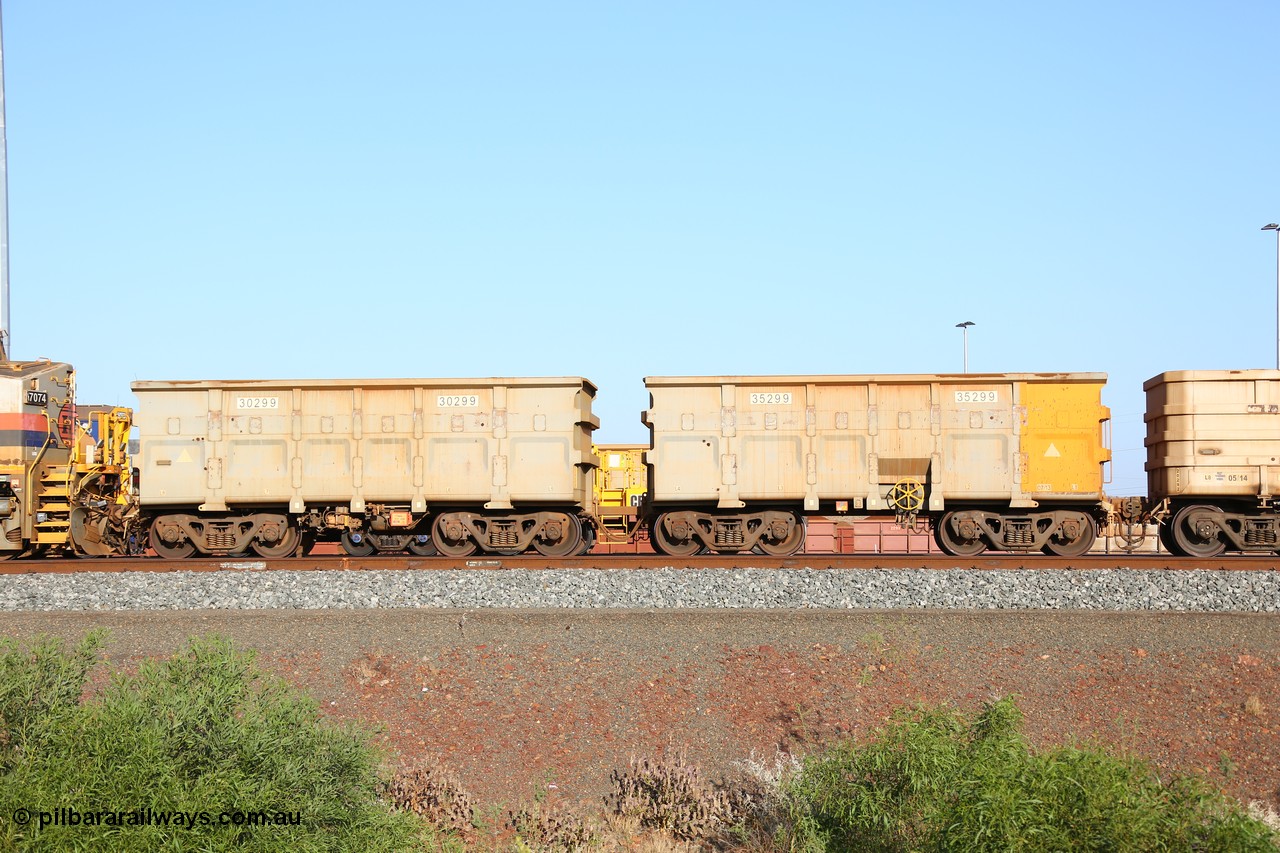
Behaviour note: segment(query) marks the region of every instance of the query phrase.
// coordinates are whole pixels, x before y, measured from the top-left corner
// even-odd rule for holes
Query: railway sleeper
[[[1027,553],[1044,551],[1057,556],[1069,557],[1084,555],[1096,541],[1096,523],[1088,513],[1076,510],[1052,510],[1034,513],[1008,514],[984,510],[973,509],[947,512],[937,526],[938,542],[945,552],[955,556],[971,556],[987,550]]]
[[[803,520],[793,512],[782,510],[770,510],[733,514],[714,514],[693,510],[679,510],[661,513],[652,524],[651,538],[656,551],[672,556],[690,556],[704,550],[731,553],[754,550],[773,556],[788,556],[799,552],[803,546],[805,530]]]
[[[216,556],[229,555],[235,556],[247,554],[250,550],[263,557],[291,556],[296,551],[301,541],[301,533],[285,515],[270,513],[255,513],[250,515],[213,518],[186,514],[159,515],[151,522],[149,542],[158,555],[167,559],[181,559],[197,553]]]
[[[547,511],[493,515],[467,511],[444,512],[436,517],[432,527],[432,540],[440,554],[457,557],[468,556],[479,551],[508,556],[522,553],[531,548],[544,556],[563,557],[581,553],[589,540],[584,537],[584,526],[575,512]]]

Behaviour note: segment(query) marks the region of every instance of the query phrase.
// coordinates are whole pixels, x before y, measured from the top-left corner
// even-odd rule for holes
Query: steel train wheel
[[[1171,523],[1172,542],[1178,552],[1185,556],[1207,558],[1218,556],[1226,550],[1226,542],[1222,540],[1215,525],[1193,527],[1191,515],[1200,511],[1220,512],[1217,507],[1206,505],[1190,505],[1178,510]]]
[[[408,551],[414,555],[427,557],[434,556],[440,554],[432,538],[426,537],[420,542],[418,536],[412,536],[407,546]]]
[[[980,534],[974,539],[963,539],[953,533],[951,521],[955,513],[947,513],[939,520],[936,530],[936,538],[940,547],[949,555],[965,557],[975,556],[985,551],[987,546]]]
[[[347,555],[355,557],[366,557],[374,554],[377,549],[375,545],[369,541],[366,534],[358,533],[359,541],[355,541],[352,536],[352,532],[348,529],[343,532],[341,536],[342,548]]]
[[[805,528],[803,519],[792,514],[794,524],[791,531],[784,539],[773,541],[763,537],[758,540],[757,546],[763,554],[779,557],[790,556],[797,553],[801,550],[805,540]]]
[[[554,557],[564,557],[575,553],[581,546],[583,537],[581,525],[577,517],[572,515],[566,515],[568,523],[563,528],[561,537],[556,542],[547,542],[540,538],[534,538],[533,544],[536,551],[543,556]]]
[[[149,533],[149,541],[152,548],[162,559],[173,560],[184,559],[194,554],[196,550],[195,544],[189,540],[183,542],[170,544],[165,543],[158,533],[160,518],[156,518],[152,523]]]
[[[445,516],[440,516],[434,521],[432,529],[432,540],[440,554],[452,557],[464,557],[474,555],[479,549],[479,545],[463,530],[461,538],[457,539],[448,538],[446,527],[442,523]]]
[[[651,531],[652,544],[660,553],[671,556],[684,557],[695,555],[701,550],[702,544],[696,537],[691,534],[685,539],[674,538],[667,530],[667,521],[670,514],[665,512],[654,520]]]
[[[1076,557],[1081,556],[1088,552],[1096,540],[1096,528],[1092,520],[1086,517],[1085,526],[1081,528],[1080,534],[1074,541],[1064,542],[1057,541],[1056,537],[1051,537],[1043,549],[1050,554],[1061,557]]]
[[[265,543],[254,539],[250,546],[254,553],[265,558],[286,557],[293,556],[298,550],[302,537],[301,532],[296,526],[288,526],[279,540],[274,543]]]

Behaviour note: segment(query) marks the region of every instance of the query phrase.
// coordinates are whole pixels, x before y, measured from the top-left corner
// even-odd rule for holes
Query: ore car
[[[265,557],[288,556],[318,539],[337,539],[352,557],[405,550],[420,555],[516,554],[531,549],[549,556],[563,556],[587,550],[595,534],[589,510],[595,464],[590,437],[599,424],[591,409],[596,387],[582,377],[566,378],[414,379],[137,382],[141,507],[150,524],[150,544],[163,558],[252,552]]]
[[[650,429],[650,533],[655,548],[672,555],[753,550],[787,556],[803,548],[806,515],[857,510],[894,514],[907,527],[922,518],[932,521],[940,547],[954,555],[974,555],[987,549],[1075,556],[1087,552],[1095,540],[1108,451],[1104,435],[1110,412],[1100,403],[1105,373],[931,375],[647,377],[652,406],[641,418]]]
[[[1280,551],[1280,519],[1275,502],[1280,486],[1280,370],[1235,370],[1231,371],[1179,371],[1162,373],[1143,383],[1146,394],[1146,432],[1148,500],[1166,522],[1161,528],[1162,541],[1171,552],[1187,556],[1212,557],[1225,551],[1266,552]]]

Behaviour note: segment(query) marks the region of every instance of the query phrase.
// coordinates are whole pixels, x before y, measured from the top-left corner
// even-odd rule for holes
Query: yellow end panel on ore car
[[[1101,496],[1103,489],[1103,464],[1111,459],[1110,449],[1104,445],[1102,424],[1110,420],[1110,410],[1101,404],[1102,380],[1074,383],[1021,383],[1020,402],[1026,413],[1021,439],[1024,468],[1022,485],[1024,492],[1038,498],[1050,496]]]

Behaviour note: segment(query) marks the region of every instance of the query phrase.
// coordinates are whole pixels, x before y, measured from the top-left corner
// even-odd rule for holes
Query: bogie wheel
[[[415,535],[410,538],[407,547],[408,551],[415,555],[424,557],[435,556],[440,554],[432,539],[426,536],[419,535]]]
[[[966,539],[959,536],[953,529],[952,521],[955,513],[947,513],[939,520],[936,530],[936,538],[940,547],[949,555],[966,557],[979,555],[986,550],[986,544],[983,540],[980,531],[973,539]]]
[[[582,528],[577,516],[565,514],[565,522],[560,525],[560,537],[554,541],[548,541],[536,536],[533,541],[534,548],[541,555],[551,557],[566,557],[577,552],[582,543]]]
[[[805,542],[805,528],[803,519],[793,514],[792,518],[793,524],[791,529],[783,539],[776,540],[765,537],[761,537],[758,541],[757,546],[763,554],[779,557],[790,556],[799,552]]]
[[[683,557],[695,555],[701,550],[702,544],[699,539],[690,532],[686,538],[679,538],[666,529],[670,514],[664,513],[655,519],[652,526],[651,537],[654,548],[661,553],[670,556]],[[679,527],[685,526],[680,522]]]
[[[196,547],[194,543],[189,540],[176,543],[166,543],[160,535],[160,523],[161,519],[157,518],[152,524],[149,535],[150,545],[161,558],[169,560],[185,559],[195,553]]]
[[[1202,505],[1190,505],[1178,510],[1171,523],[1173,544],[1176,553],[1189,557],[1208,558],[1218,556],[1226,550],[1226,542],[1221,539],[1216,525],[1203,520],[1198,522],[1193,516],[1199,512],[1219,512],[1217,507]]]
[[[341,544],[344,551],[347,555],[355,557],[365,557],[373,555],[377,549],[375,545],[369,540],[367,535],[362,532],[354,532],[348,529],[341,534]]]
[[[596,542],[596,533],[594,528],[588,526],[584,531],[581,544],[576,552],[576,556],[583,556],[590,552],[593,548]]]
[[[1045,543],[1044,550],[1050,554],[1061,557],[1078,557],[1088,552],[1096,540],[1096,527],[1092,519],[1085,516],[1079,534],[1073,541],[1061,541],[1056,534]]]
[[[280,539],[273,543],[267,543],[255,540],[251,542],[251,549],[258,555],[265,558],[287,557],[294,556],[297,552],[302,540],[301,531],[296,527],[291,525],[286,527]]]
[[[432,541],[440,554],[452,557],[465,557],[475,554],[480,547],[468,534],[464,527],[460,538],[449,538],[444,516],[440,516],[435,521],[433,525]]]

